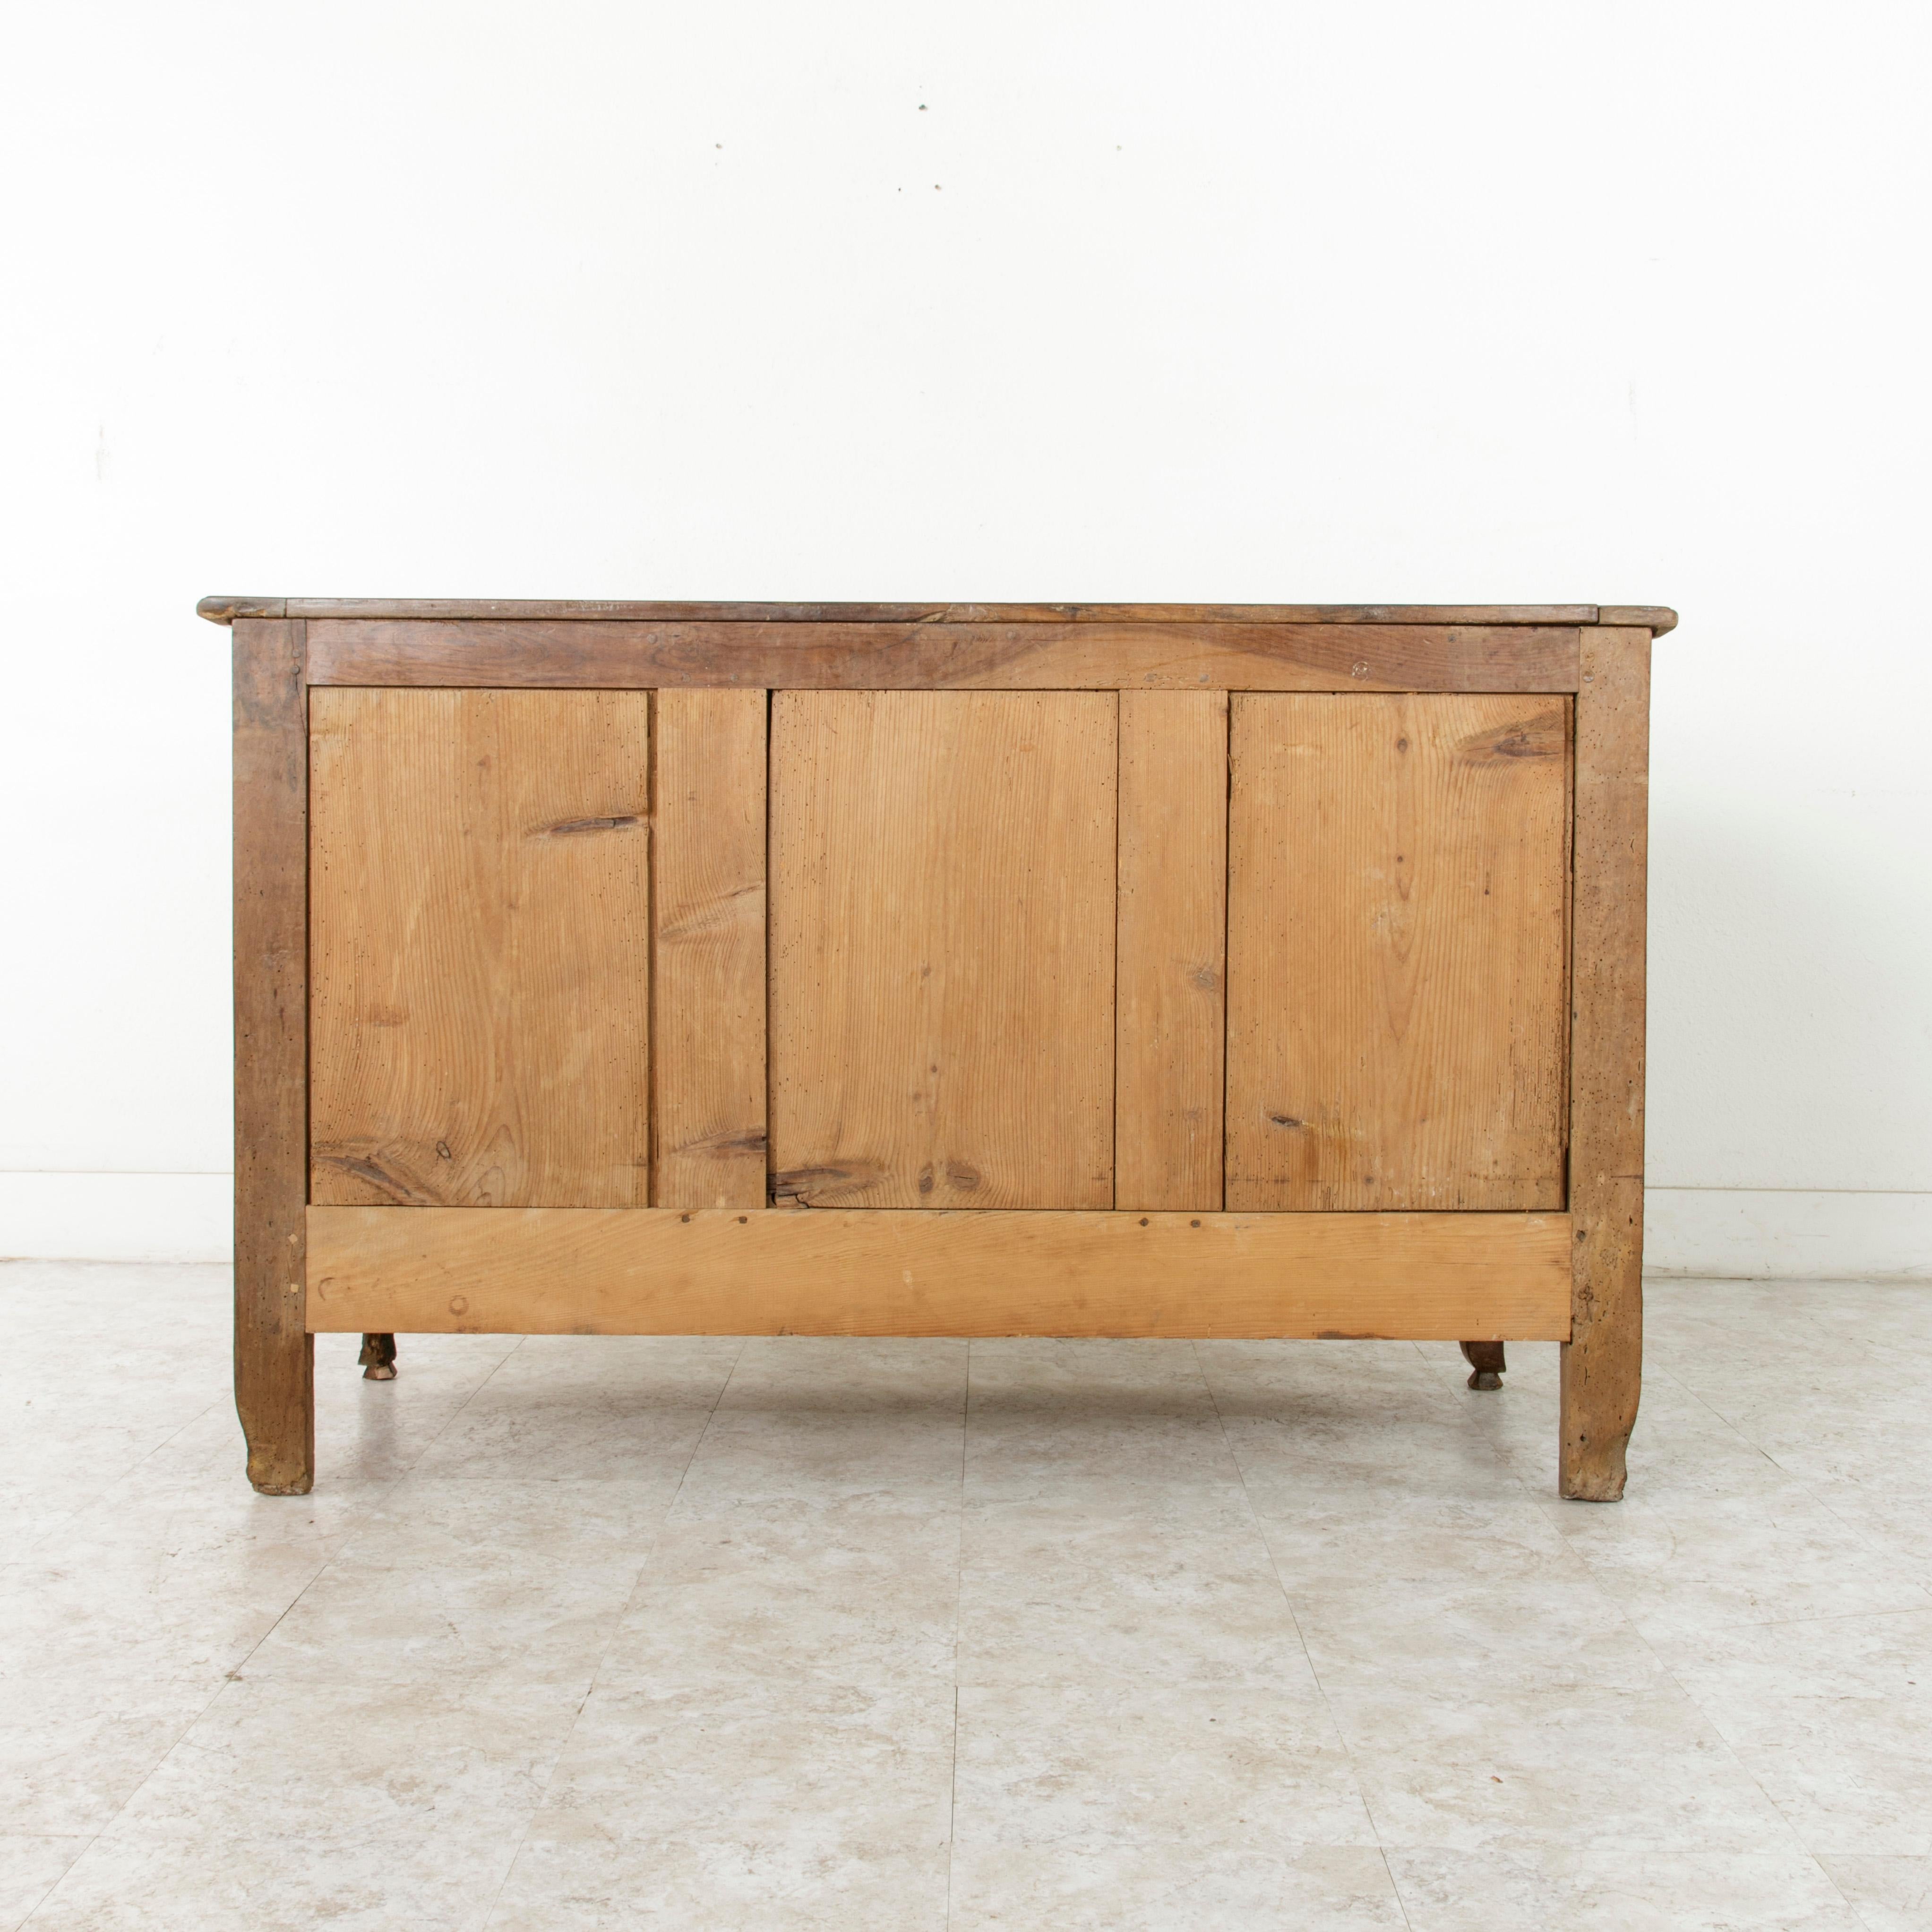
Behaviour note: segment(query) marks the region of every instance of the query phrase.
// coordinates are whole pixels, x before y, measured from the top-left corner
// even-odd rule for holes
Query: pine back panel
[[[649,1184],[649,698],[644,693],[338,689],[310,693],[310,1198],[316,1204],[613,1207],[646,1204]]]
[[[1227,1206],[1229,1210],[1556,1209],[1564,1204],[1568,1018],[1566,953],[1570,802],[1568,701],[1560,696],[1237,694],[1232,713]]]

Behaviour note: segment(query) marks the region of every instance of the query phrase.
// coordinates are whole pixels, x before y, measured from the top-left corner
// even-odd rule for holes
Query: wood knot
[[[627,814],[608,817],[580,818],[560,821],[539,829],[538,836],[566,837],[636,828],[643,821],[638,814]]]

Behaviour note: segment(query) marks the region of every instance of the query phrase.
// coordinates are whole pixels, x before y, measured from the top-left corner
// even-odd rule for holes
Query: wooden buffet
[[[1646,752],[1650,640],[1676,618],[1656,608],[761,605],[340,601],[223,597],[199,608],[232,631],[234,659],[237,1397],[257,1489],[302,1494],[314,1481],[313,1335],[362,1333],[372,1374],[390,1374],[397,1332],[1438,1338],[1464,1342],[1475,1385],[1494,1387],[1505,1340],[1562,1342],[1559,1490],[1580,1499],[1620,1496],[1640,1378]]]

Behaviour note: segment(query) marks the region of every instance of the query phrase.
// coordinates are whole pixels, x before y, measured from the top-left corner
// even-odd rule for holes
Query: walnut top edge
[[[196,605],[197,615],[224,626],[239,618],[424,620],[440,621],[540,620],[851,623],[1098,622],[1114,624],[1188,621],[1267,623],[1574,626],[1614,625],[1666,632],[1676,626],[1676,613],[1663,607],[1600,607],[1588,604],[1460,606],[1287,604],[1242,605],[1123,604],[763,604],[718,602],[277,598],[228,595],[204,596]]]
[[[1648,628],[1658,636],[1674,629],[1678,621],[1678,612],[1667,607],[1600,607],[1595,621],[1598,625],[1610,627]]]

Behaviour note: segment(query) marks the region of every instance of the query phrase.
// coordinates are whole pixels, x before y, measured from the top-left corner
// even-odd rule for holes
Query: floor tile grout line
[[[1251,1521],[1268,1564],[1329,1720],[1332,1732],[1341,1748],[1364,1816],[1367,1819],[1405,1927],[1413,1926],[1394,1876],[1378,1824],[1354,1763],[1353,1750],[1336,1714],[1327,1687],[1324,1684],[1280,1568],[1279,1562],[1246,1482],[1246,1472],[1228,1433],[1210,1378],[1200,1357],[1198,1341],[1191,1341],[1190,1347],[1249,1510]]]
[[[1726,1736],[1714,1713],[1683,1682],[1626,1606],[1611,1592],[1586,1555],[1565,1535],[1564,1545],[1594,1590],[1616,1614],[1673,1690],[1710,1729],[1724,1756],[1758,1792],[1784,1828],[1796,1850],[1816,1865],[1818,1856],[1804,1843],[1802,1836]],[[1654,1372],[1682,1388],[1684,1385],[1660,1364]],[[1844,1894],[1826,1872],[1823,1874],[1842,1899]],[[1622,1508],[1622,1500],[1612,1505],[1582,1505],[1586,1508]],[[1733,1426],[1720,1417],[1727,1429]],[[1749,1439],[1733,1430],[1748,1444]],[[1696,1400],[1695,1390],[1686,1390]]]
[[[70,1527],[82,1513],[107,1500],[122,1484],[129,1480],[188,1430],[221,1406],[224,1398],[218,1394],[170,1430],[143,1454],[133,1466],[108,1479],[80,1503],[35,1534],[19,1557],[0,1567],[0,1574],[14,1568],[59,1529]]]
[[[1797,1826],[1787,1816],[1724,1731],[1716,1716],[1684,1684],[1654,1646],[1625,1612],[1624,1618],[1636,1640],[1679,1696],[1709,1727],[1724,1754],[1758,1792],[1783,1826],[1795,1848],[1817,1865],[1818,1855],[1806,1844]],[[1844,1895],[1827,1871],[1822,1874],[1842,1898]]]
[[[76,1837],[83,1840],[80,1847],[64,1867],[62,1870],[41,1893],[23,1916],[12,1922],[11,1932],[25,1932],[32,1918],[37,1915],[104,1831],[110,1820],[92,1835],[83,1834],[21,1834],[52,1838]]]
[[[742,1337],[734,1355],[730,1367],[706,1412],[706,1420],[680,1473],[678,1483],[660,1514],[631,1587],[612,1624],[610,1634],[600,1651],[570,1723],[550,1761],[542,1795],[525,1818],[514,1848],[494,1892],[475,1923],[481,1932],[486,1930],[509,1883],[535,1822],[547,1807],[551,1781],[568,1752],[584,1712],[596,1693],[598,1678],[618,1640],[638,1592],[642,1588],[669,1517],[740,1364],[750,1338]]]
[[[1807,1854],[1826,1882],[1840,1898],[1852,1917],[1866,1932],[1882,1932],[1882,1929],[1868,1918],[1856,1901],[1846,1892],[1825,1863],[1823,1856],[1808,1849]]]
[[[1782,1822],[1794,1841],[1861,1924],[1869,1928],[1872,1922],[1845,1892],[1816,1852],[1805,1843],[1802,1834],[1724,1732],[1716,1715],[1685,1686],[1632,1619],[1632,1627],[1639,1640],[1678,1691],[1711,1726],[1726,1752]],[[1701,1391],[1659,1360],[1654,1371],[1681,1390],[1726,1430],[1789,1478],[1838,1521],[1845,1521],[1804,1478],[1794,1473],[1704,1396]],[[1760,1624],[1719,1627],[1767,1628],[1808,1623],[1846,1620],[1874,1615],[1924,1615],[1923,1610],[1847,1613],[1846,1617],[1772,1619]],[[1846,1524],[1867,1546],[1874,1546],[1856,1524]]]
[[[1682,1699],[1712,1730],[1726,1756],[1759,1792],[1790,1837],[1796,1850],[1818,1866],[1825,1877],[1842,1899],[1844,1894],[1792,1823],[1724,1732],[1715,1715],[1685,1686],[1625,1606],[1609,1589],[1586,1556],[1565,1536],[1563,1540],[1567,1550],[1590,1586],[1628,1628],[1634,1640],[1651,1658],[1654,1666]],[[1753,1448],[1758,1448],[1720,1415],[1718,1419]],[[1684,1386],[1660,1365],[1655,1372],[1680,1387]],[[1850,1613],[1854,1616],[1868,1614],[1922,1615],[1922,1612],[1915,1610],[1886,1613]],[[1767,1624],[1718,1627],[1722,1628],[1768,1628]],[[1822,1618],[1773,1620],[1793,1622],[1831,1620]],[[1864,1922],[1847,1899],[1846,1904]],[[1686,1390],[1696,1400],[1695,1390]],[[1550,1514],[1546,1504],[1545,1514]]]
[[[248,1664],[325,1573],[353,1545],[356,1535],[352,1532],[337,1547],[323,1555],[310,1574],[243,1656],[222,1672],[205,1703],[184,1724],[131,1789],[121,1804],[101,1823],[61,1876],[20,1924],[23,1930],[92,1846],[121,1820],[221,1699],[230,1684],[241,1681]],[[443,1426],[446,1430],[517,1348],[507,1350]],[[377,1488],[376,1504],[386,1502],[413,1472],[413,1462],[410,1468]],[[425,1444],[423,1454],[444,1432],[440,1429]],[[219,1397],[208,1407],[218,1406]]]
[[[1892,1553],[1862,1525],[1842,1515],[1826,1495],[1820,1493],[1810,1480],[1786,1467],[1773,1453],[1756,1441],[1666,1364],[1659,1361],[1652,1372],[1663,1377],[1716,1420],[1725,1429],[1791,1481],[1873,1553],[1892,1558]],[[1925,1594],[1927,1609],[1932,1609],[1932,1588],[1913,1574],[1903,1579]],[[1769,1620],[1776,1622],[1807,1622],[1817,1619],[1794,1618]]]
[[[246,1658],[220,1674],[204,1704],[185,1723],[129,1791],[126,1798],[88,1838],[87,1843],[20,1925],[23,1932],[80,1862],[125,1814],[220,1700],[246,1661]],[[248,1653],[250,1658],[314,1582],[328,1560],[325,1558]]]
[[[400,1488],[414,1478],[421,1462],[527,1340],[527,1336],[518,1336],[514,1346],[504,1352],[438,1428],[430,1433],[414,1457],[387,1483],[375,1486],[379,1492],[374,1500],[376,1508],[387,1503]],[[375,1526],[366,1522],[346,1532],[337,1547],[325,1558],[322,1570],[353,1551],[363,1536],[375,1533]],[[319,1569],[239,1664],[234,1667],[238,1673],[322,1573]],[[386,1390],[393,1384],[378,1384]]]
[[[1514,1466],[1478,1418],[1479,1413],[1469,1405],[1457,1405],[1475,1425],[1496,1459],[1501,1472],[1513,1479],[1529,1500],[1543,1503],[1543,1512],[1562,1540],[1564,1552],[1584,1582],[1626,1628],[1688,1708],[1709,1726],[1725,1755],[1757,1791],[1786,1832],[1796,1851],[1818,1865],[1818,1858],[1722,1731],[1714,1714],[1686,1688],[1640,1627],[1628,1609],[1609,1589],[1586,1555],[1563,1531],[1545,1499],[1535,1497],[1526,1479]],[[1766,1453],[1720,1415],[1718,1419],[1750,1447]],[[1681,1388],[1686,1386],[1660,1364],[1654,1372]],[[1844,1893],[1820,1864],[1818,1868],[1842,1899]],[[1696,1400],[1695,1390],[1685,1390]],[[1558,1509],[1571,1506],[1559,1502]]]
[[[1713,1630],[1777,1629],[1824,1623],[1861,1622],[1887,1617],[1923,1617],[1932,1612],[1932,1604],[1926,1606],[1827,1612],[1816,1616],[1772,1618],[1738,1622],[1712,1624]]]
[[[1731,1337],[1714,1330],[1706,1335],[1699,1328],[1706,1356],[1696,1357],[1682,1334],[1673,1328],[1672,1345],[1668,1351],[1658,1351],[1674,1366],[1666,1366],[1664,1360],[1659,1360],[1652,1370],[1655,1395],[1661,1399],[1652,1416],[1664,1415],[1666,1434],[1656,1448],[1660,1472],[1660,1481],[1674,1470],[1708,1478],[1696,1490],[1670,1489],[1667,1493],[1660,1490],[1656,1504],[1646,1507],[1642,1474],[1635,1471],[1634,1508],[1645,1515],[1661,1517],[1659,1526],[1672,1528],[1688,1551],[1693,1548],[1697,1496],[1706,1492],[1735,1504],[1750,1505],[1760,1488],[1774,1490],[1784,1505],[1798,1512],[1801,1523],[1810,1508],[1823,1499],[1810,1480],[1786,1468],[1753,1440],[1748,1427],[1733,1422],[1710,1400],[1700,1394],[1690,1377],[1699,1370],[1701,1360],[1723,1354],[1729,1343],[1740,1340],[1743,1331],[1735,1322]],[[1643,1599],[1640,1591],[1630,1596],[1631,1610],[1626,1610],[1613,1592],[1627,1584],[1627,1575],[1617,1559],[1617,1544],[1629,1540],[1620,1526],[1631,1507],[1601,1510],[1557,1502],[1551,1492],[1552,1486],[1544,1478],[1544,1460],[1538,1442],[1526,1432],[1522,1426],[1529,1420],[1518,1409],[1513,1417],[1505,1414],[1504,1403],[1494,1396],[1465,1396],[1459,1388],[1449,1383],[1444,1372],[1454,1359],[1448,1349],[1432,1350],[1421,1345],[1411,1345],[1430,1366],[1425,1372],[1426,1382],[1436,1385],[1438,1402],[1430,1406],[1432,1414],[1438,1406],[1454,1408],[1465,1422],[1472,1422],[1484,1436],[1500,1471],[1510,1475],[1510,1483],[1498,1486],[1496,1501],[1504,1510],[1511,1507],[1506,1492],[1520,1487],[1542,1506],[1540,1514],[1545,1523],[1554,1521],[1564,1530],[1574,1532],[1564,1537],[1570,1556],[1581,1565],[1595,1588],[1592,1594],[1608,1598],[1615,1608],[1616,1624],[1634,1623],[1641,1612]],[[1895,1626],[1900,1618],[1925,1617],[1927,1610],[1915,1601],[1915,1604],[1893,1606],[1882,1610],[1834,1609],[1823,1615],[1802,1614],[1770,1617],[1762,1622],[1738,1624],[1725,1622],[1710,1624],[1702,1617],[1685,1622],[1680,1628],[1666,1618],[1652,1618],[1643,1631],[1637,1632],[1641,1643],[1657,1663],[1656,1690],[1682,1698],[1684,1710],[1697,1714],[1707,1724],[1712,1721],[1711,1712],[1722,1714],[1728,1723],[1742,1708],[1723,1688],[1714,1685],[1708,1689],[1709,1708],[1684,1688],[1687,1682],[1700,1681],[1696,1667],[1700,1634],[1708,1627],[1720,1632],[1763,1630],[1774,1631],[1790,1625],[1821,1632],[1833,1624],[1844,1624],[1886,1618]],[[21,1909],[28,1912],[28,1918],[18,1922],[46,1924],[50,1916],[64,1923],[64,1914],[73,1910],[75,1898],[92,1894],[104,1863],[110,1866],[118,1855],[118,1820],[128,1807],[124,1807],[99,1829],[38,1834],[64,1839],[79,1847],[61,1875],[29,1904],[23,1899]],[[1866,1913],[1879,1910],[1877,1905],[1868,1904],[1864,1913],[1844,1892],[1845,1885],[1857,1888],[1859,1875],[1854,1867],[1848,1867],[1848,1877],[1842,1886],[1825,1868],[1827,1861],[1839,1862],[1834,1855],[1843,1849],[1834,1840],[1837,1835],[1831,1828],[1818,1829],[1811,1814],[1802,1804],[1795,1804],[1792,1817],[1786,1818],[1774,1801],[1770,1800],[1760,1784],[1758,1787],[1772,1816],[1776,1816],[1785,1829],[1765,1833],[1772,1840],[1774,1856],[1791,1858],[1793,1848],[1799,1856],[1791,1859],[1794,1868],[1799,1864],[1816,1874],[1823,1897],[1838,1896],[1844,1900],[1847,1924],[1863,1923]],[[656,1527],[648,1529],[637,1546],[646,1566],[658,1561],[652,1553],[660,1543],[668,1515],[688,1474],[701,1454],[701,1448],[729,1386],[735,1386],[735,1372],[740,1360],[735,1356],[715,1401],[710,1403],[682,1472],[671,1486],[672,1501],[664,1502],[655,1518]],[[1319,1622],[1320,1588],[1311,1576],[1304,1575],[1294,1531],[1295,1514],[1292,1508],[1282,1508],[1280,1504],[1293,1500],[1292,1494],[1277,1500],[1270,1518],[1262,1520],[1268,1526],[1264,1536],[1276,1526],[1284,1529],[1281,1558],[1298,1568],[1298,1593],[1318,1608],[1311,1610],[1311,1621]],[[1218,1379],[1230,1380],[1231,1408],[1234,1420],[1242,1420],[1252,1406],[1243,1400],[1240,1372],[1224,1371],[1218,1360],[1214,1371],[1217,1381],[1206,1389],[1226,1447],[1232,1444],[1232,1432],[1226,1414],[1218,1409]],[[954,1712],[955,1741],[954,1785],[956,1792],[956,1771],[959,1748],[962,1651],[960,1640],[962,1632],[964,1552],[962,1528],[956,1566],[958,1593],[956,1598],[955,1659],[956,1695]],[[1726,1744],[1720,1759],[1744,1756],[1750,1764],[1764,1766],[1766,1776],[1774,1786],[1780,1785],[1775,1759],[1756,1746],[1748,1730],[1739,1730],[1740,1743],[1735,1749]],[[536,1815],[555,1821],[562,1815],[565,1787],[559,1786],[545,1796],[540,1789],[526,1799]],[[520,1338],[486,1373],[482,1383],[470,1389],[460,1399],[455,1414],[464,1414],[486,1385],[491,1385],[498,1371],[524,1344]],[[1836,1426],[1821,1407],[1819,1434],[1805,1430],[1793,1436],[1790,1454],[1805,1453],[1796,1445],[1802,1442],[1837,1441]],[[1258,1478],[1264,1481],[1264,1493],[1268,1492],[1269,1462],[1265,1455],[1257,1453],[1258,1438],[1245,1430],[1240,1446],[1240,1455],[1255,1462]],[[373,1491],[376,1498],[392,1498],[402,1482],[411,1478],[421,1481],[420,1456],[412,1459],[409,1470]],[[970,1472],[970,1435],[965,1418],[962,1415],[960,1462],[962,1506]],[[178,1475],[170,1474],[165,1477],[170,1496],[177,1484],[192,1486],[203,1486],[209,1476],[208,1471],[183,1469]],[[463,1918],[464,1924],[475,1924],[470,1915],[479,1909],[491,1913],[502,1910],[500,1899],[507,1894],[503,1885],[500,1884],[492,1900],[473,1900]],[[1799,1635],[1786,1647],[1798,1660],[1832,1647],[1830,1640],[1817,1642]],[[193,1761],[209,1749],[207,1740],[192,1754],[177,1754],[178,1740],[167,1747],[164,1755],[173,1759],[178,1778],[184,1758]],[[552,1706],[554,1722],[561,1726],[575,1724],[570,1714],[571,1700],[567,1694]],[[1853,1481],[1843,1481],[1833,1490],[1848,1508],[1857,1502],[1862,1488]],[[627,1603],[640,1603],[642,1595],[648,1593],[648,1567],[636,1573]],[[1874,1528],[1862,1537],[1860,1540],[1887,1550],[1882,1526],[1886,1518],[1874,1516]],[[1795,1610],[1804,1606],[1806,1593],[1802,1590],[1773,1591],[1772,1594]],[[1755,1400],[1746,1414],[1771,1419],[1775,1415],[1775,1390],[1768,1402]],[[1789,1678],[1774,1691],[1777,1696],[1804,1694],[1808,1687],[1802,1677],[1796,1680],[1795,1691]],[[191,1672],[188,1679],[191,1694],[204,1687],[214,1674],[211,1672]],[[189,1720],[184,1736],[190,1741],[200,1722],[208,1720],[206,1706]],[[1889,1426],[1882,1412],[1874,1414],[1872,1422],[1881,1443]],[[313,1585],[313,1576],[296,1593],[276,1619],[278,1623]],[[1665,1406],[1682,1394],[1690,1396],[1690,1413]],[[1582,1527],[1587,1521],[1613,1530],[1607,1538],[1592,1535]],[[454,1415],[438,1426],[435,1441],[448,1440]],[[1687,1666],[1683,1678],[1660,1660],[1679,1658]],[[1393,1884],[1392,1851],[1378,1846],[1382,1860]],[[1397,1848],[1404,1850],[1406,1862],[1418,1846],[1399,1833]],[[958,1907],[971,1916],[974,1892],[969,1873],[969,1892]],[[1376,1762],[1377,1748],[1372,1738],[1365,1738],[1364,1755]],[[968,1412],[971,1409],[973,1373],[969,1361],[965,1406]],[[135,1822],[135,1829],[145,1834],[151,1828],[152,1814]],[[1712,1382],[1719,1400],[1726,1400],[1726,1386],[1721,1380]],[[1825,1840],[1822,1848],[1814,1852],[1803,1840],[1816,1836]],[[1306,1654],[1310,1640],[1302,1636],[1298,1618],[1294,1618],[1291,1606],[1291,1616]],[[948,1914],[951,1918],[951,1852],[949,1847]],[[524,1822],[524,1835],[538,1835],[542,1847],[542,1834],[534,1834],[532,1822],[527,1817]],[[1343,1701],[1339,1708],[1349,1708],[1349,1689],[1346,1684],[1339,1695]],[[68,1875],[78,1864],[83,1874],[76,1882],[69,1882]],[[122,1493],[118,1476],[106,1493],[111,1496]],[[1372,1479],[1364,1487],[1372,1504],[1376,1486]],[[1250,1493],[1247,1498],[1252,1517],[1259,1517],[1256,1500]],[[172,1778],[158,1796],[166,1798],[176,1788]],[[97,1849],[97,1841],[104,1836],[108,1839],[108,1850],[104,1855]],[[1813,1521],[1813,1528],[1822,1532],[1828,1543],[1830,1527]],[[144,1752],[137,1752],[132,1768],[138,1776]],[[596,1662],[592,1655],[580,1653],[580,1664],[590,1666]],[[1524,1397],[1526,1400],[1532,1391],[1530,1377],[1525,1376]],[[1737,1789],[1742,1798],[1750,1786],[1739,1778]],[[1274,1565],[1279,1588],[1285,1588],[1278,1563]],[[365,1417],[372,1412],[374,1406],[365,1401],[360,1406]],[[1863,1485],[1863,1493],[1878,1494],[1876,1484]],[[264,1613],[272,1613],[273,1598],[260,1607]],[[1237,1458],[1237,1473],[1246,1489],[1245,1475]],[[1406,1903],[1396,1886],[1399,1909],[1406,1912]],[[1400,1396],[1394,1387],[1389,1392],[1393,1400],[1400,1406]],[[322,1568],[334,1564],[332,1553],[322,1558]],[[23,1565],[9,1566],[10,1570],[32,1568],[31,1560]],[[506,1822],[514,1830],[518,1822],[514,1814]],[[1418,1910],[1426,1913],[1426,1900],[1419,1897]],[[1707,1430],[1697,1418],[1714,1422],[1718,1426]],[[1311,1678],[1326,1696],[1325,1688],[1317,1676]],[[298,1542],[296,1548],[298,1558],[308,1555]],[[351,1516],[352,1523],[367,1504],[361,1504]],[[567,1734],[560,1750],[570,1749],[572,1741]],[[584,1701],[579,1700],[576,1707],[579,1716],[584,1712]],[[612,1652],[613,1646],[606,1644],[602,1652],[605,1658]],[[142,1462],[148,1462],[157,1452],[150,1450]],[[1346,1523],[1338,1523],[1336,1527],[1346,1538]],[[1793,1833],[1802,1834],[1795,1849],[1792,1846]],[[1642,1525],[1631,1522],[1624,1527],[1640,1530]],[[1292,1468],[1288,1472],[1292,1487],[1296,1480]],[[218,1686],[214,1694],[218,1699],[226,1686]],[[307,1541],[307,1533],[297,1530],[302,1543]],[[604,1598],[607,1615],[611,1602],[607,1594]],[[1197,1349],[1195,1358],[1198,1366],[1203,1361]],[[1774,1367],[1781,1360],[1774,1349]],[[194,1452],[196,1462],[203,1460],[198,1450]],[[1472,1466],[1472,1474],[1480,1470],[1478,1462]],[[1540,1394],[1546,1396],[1550,1391],[1538,1386]],[[1288,1414],[1292,1410],[1283,1405],[1281,1413]],[[511,1864],[520,1862],[513,1851]],[[1830,1483],[1833,1480],[1828,1476],[1815,1480]],[[1780,1844],[1787,1849],[1780,1853],[1774,1849]],[[1793,1666],[1802,1670],[1804,1666],[1802,1660]],[[1460,1381],[1462,1372],[1459,1366],[1455,1372]],[[357,1537],[357,1547],[367,1547]],[[1418,1385],[1424,1380],[1425,1376],[1418,1376]],[[621,1655],[621,1640],[615,1648]],[[514,1904],[509,1916],[516,1916]],[[355,1405],[351,1405],[348,1412],[352,1415]],[[2,1924],[14,1923],[10,1917]],[[1726,1444],[1736,1445],[1727,1451]],[[1827,1513],[1835,1515],[1827,1504]],[[646,1525],[655,1519],[646,1516]],[[400,1466],[400,1456],[392,1466]],[[1324,1642],[1324,1655],[1330,1649]]]

